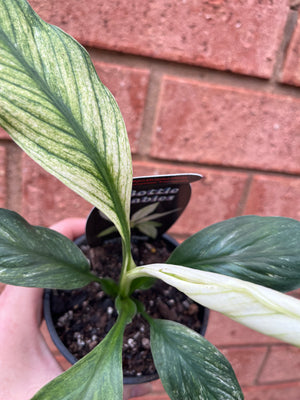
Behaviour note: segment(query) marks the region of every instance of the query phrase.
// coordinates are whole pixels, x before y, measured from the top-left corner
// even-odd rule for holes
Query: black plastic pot
[[[78,360],[76,358],[68,349],[61,340],[56,330],[54,322],[52,316],[52,290],[45,290],[44,295],[44,317],[51,337],[53,341],[57,348],[60,352],[71,364],[75,364]],[[141,376],[124,376],[123,380],[124,384],[137,384],[147,382],[158,379],[158,374],[151,374],[153,375]],[[201,319],[201,329],[199,333],[204,336],[207,328],[209,314],[209,310],[205,307],[201,307],[199,314],[199,319]],[[168,250],[173,251],[178,244],[175,239],[165,234],[162,237],[167,245]],[[86,244],[86,236],[82,236],[74,242],[79,246]]]

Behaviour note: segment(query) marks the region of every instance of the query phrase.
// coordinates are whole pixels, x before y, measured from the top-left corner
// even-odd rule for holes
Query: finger
[[[52,225],[50,228],[62,234],[72,240],[82,235],[85,231],[86,219],[82,218],[69,218],[62,220]]]

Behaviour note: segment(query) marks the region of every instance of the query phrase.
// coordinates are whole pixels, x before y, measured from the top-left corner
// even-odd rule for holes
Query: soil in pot
[[[52,317],[58,334],[63,343],[76,358],[80,359],[95,347],[105,336],[112,327],[117,318],[117,314],[114,305],[114,301],[102,291],[99,283],[93,283],[83,288],[70,291],[53,291],[51,301]],[[146,310],[152,317],[172,320],[183,324],[204,335],[206,325],[206,310],[191,300],[182,293],[158,279],[150,289],[135,291],[134,296],[144,304]],[[149,376],[157,373],[153,361],[150,348],[150,331],[148,323],[138,314],[130,325],[126,327],[123,346],[123,372],[125,377],[138,376]],[[120,273],[122,256],[120,242],[110,241],[100,247],[90,248],[85,244],[82,249],[91,262],[93,271],[100,277],[110,277],[117,281]],[[133,256],[137,265],[147,264],[165,261],[169,255],[168,245],[162,239],[149,242],[143,241],[134,242],[132,246]]]

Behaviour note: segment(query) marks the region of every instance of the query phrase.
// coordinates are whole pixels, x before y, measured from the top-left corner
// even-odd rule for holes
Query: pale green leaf
[[[198,333],[182,325],[172,321],[150,319],[151,333],[151,349],[155,365],[161,380],[166,391],[172,400],[213,400],[211,399],[234,400],[243,399],[243,395],[230,363],[226,359],[217,349]]]
[[[81,287],[93,281],[100,280],[90,272],[90,266],[88,261],[79,248],[71,241],[64,236],[50,229],[36,226],[32,226],[25,221],[21,216],[14,212],[0,208],[0,282],[20,286],[49,288],[66,289],[71,289]]]
[[[103,211],[115,224],[123,237],[129,239],[129,215],[132,174],[130,150],[124,122],[119,109],[112,95],[100,81],[88,54],[75,40],[58,28],[50,25],[41,20],[25,0],[0,0],[0,123],[25,152],[43,167],[84,198]]]
[[[132,214],[131,218],[131,222],[135,222],[140,220],[152,213],[153,213],[158,206],[160,202],[156,202],[146,206],[140,209],[133,214]]]
[[[128,300],[116,323],[104,339],[92,351],[66,371],[41,389],[31,400],[123,400],[123,395],[122,351],[123,335],[126,324],[130,321],[135,311],[135,307],[130,300]]]
[[[224,314],[236,321],[260,332],[300,347],[300,300],[268,288],[238,279],[210,272],[202,271],[176,265],[160,264],[152,264],[136,268],[128,273],[130,280],[144,276],[149,276],[158,278],[175,287],[192,299],[206,307]]]
[[[156,227],[161,226],[161,224],[155,221],[147,221],[149,222],[139,223],[134,227],[144,234],[149,237],[155,239],[157,236],[158,232],[156,228]]]
[[[137,224],[160,219],[161,218],[173,213],[177,212],[180,208],[175,209],[159,213],[150,214],[157,208],[157,207],[159,203],[155,203],[147,206],[139,210],[131,216],[131,227],[136,227]]]
[[[189,238],[177,247],[168,259],[167,263],[180,265],[201,270],[219,273],[248,281],[282,291],[290,291],[300,286],[300,222],[289,218],[276,217],[242,216],[217,223],[202,230]]]

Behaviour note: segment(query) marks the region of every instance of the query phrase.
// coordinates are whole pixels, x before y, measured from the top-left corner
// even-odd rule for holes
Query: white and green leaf
[[[189,238],[177,247],[168,259],[167,263],[180,265],[205,271],[213,272],[234,277],[272,288],[281,291],[290,291],[300,286],[300,222],[289,218],[277,217],[242,216],[214,224],[202,230]]]
[[[172,321],[151,319],[150,321],[151,333],[151,349],[155,365],[163,385],[166,391],[172,400],[209,400],[213,399],[232,400],[240,400],[244,398],[240,387],[230,364],[222,354],[217,349],[198,333],[182,325]]]
[[[0,0],[0,124],[20,146],[24,151],[44,168],[88,201],[103,211],[113,222],[127,241],[129,236],[129,216],[132,173],[130,150],[124,122],[119,109],[112,95],[100,81],[88,54],[74,39],[55,26],[50,25],[41,20],[25,0]]]
[[[71,241],[64,236],[50,229],[28,224],[21,216],[10,210],[0,209],[0,282],[20,286],[65,289],[72,289],[84,286],[93,281],[100,281],[97,277],[90,272],[90,264],[79,248]]]
[[[188,268],[183,266],[163,264],[152,264],[136,268],[136,269],[129,272],[128,277],[132,279],[148,276],[160,279],[176,288],[198,303],[213,310],[220,312],[234,320],[257,331],[284,341],[294,345],[300,347],[300,300],[293,297],[262,286],[231,277],[214,273]]]

